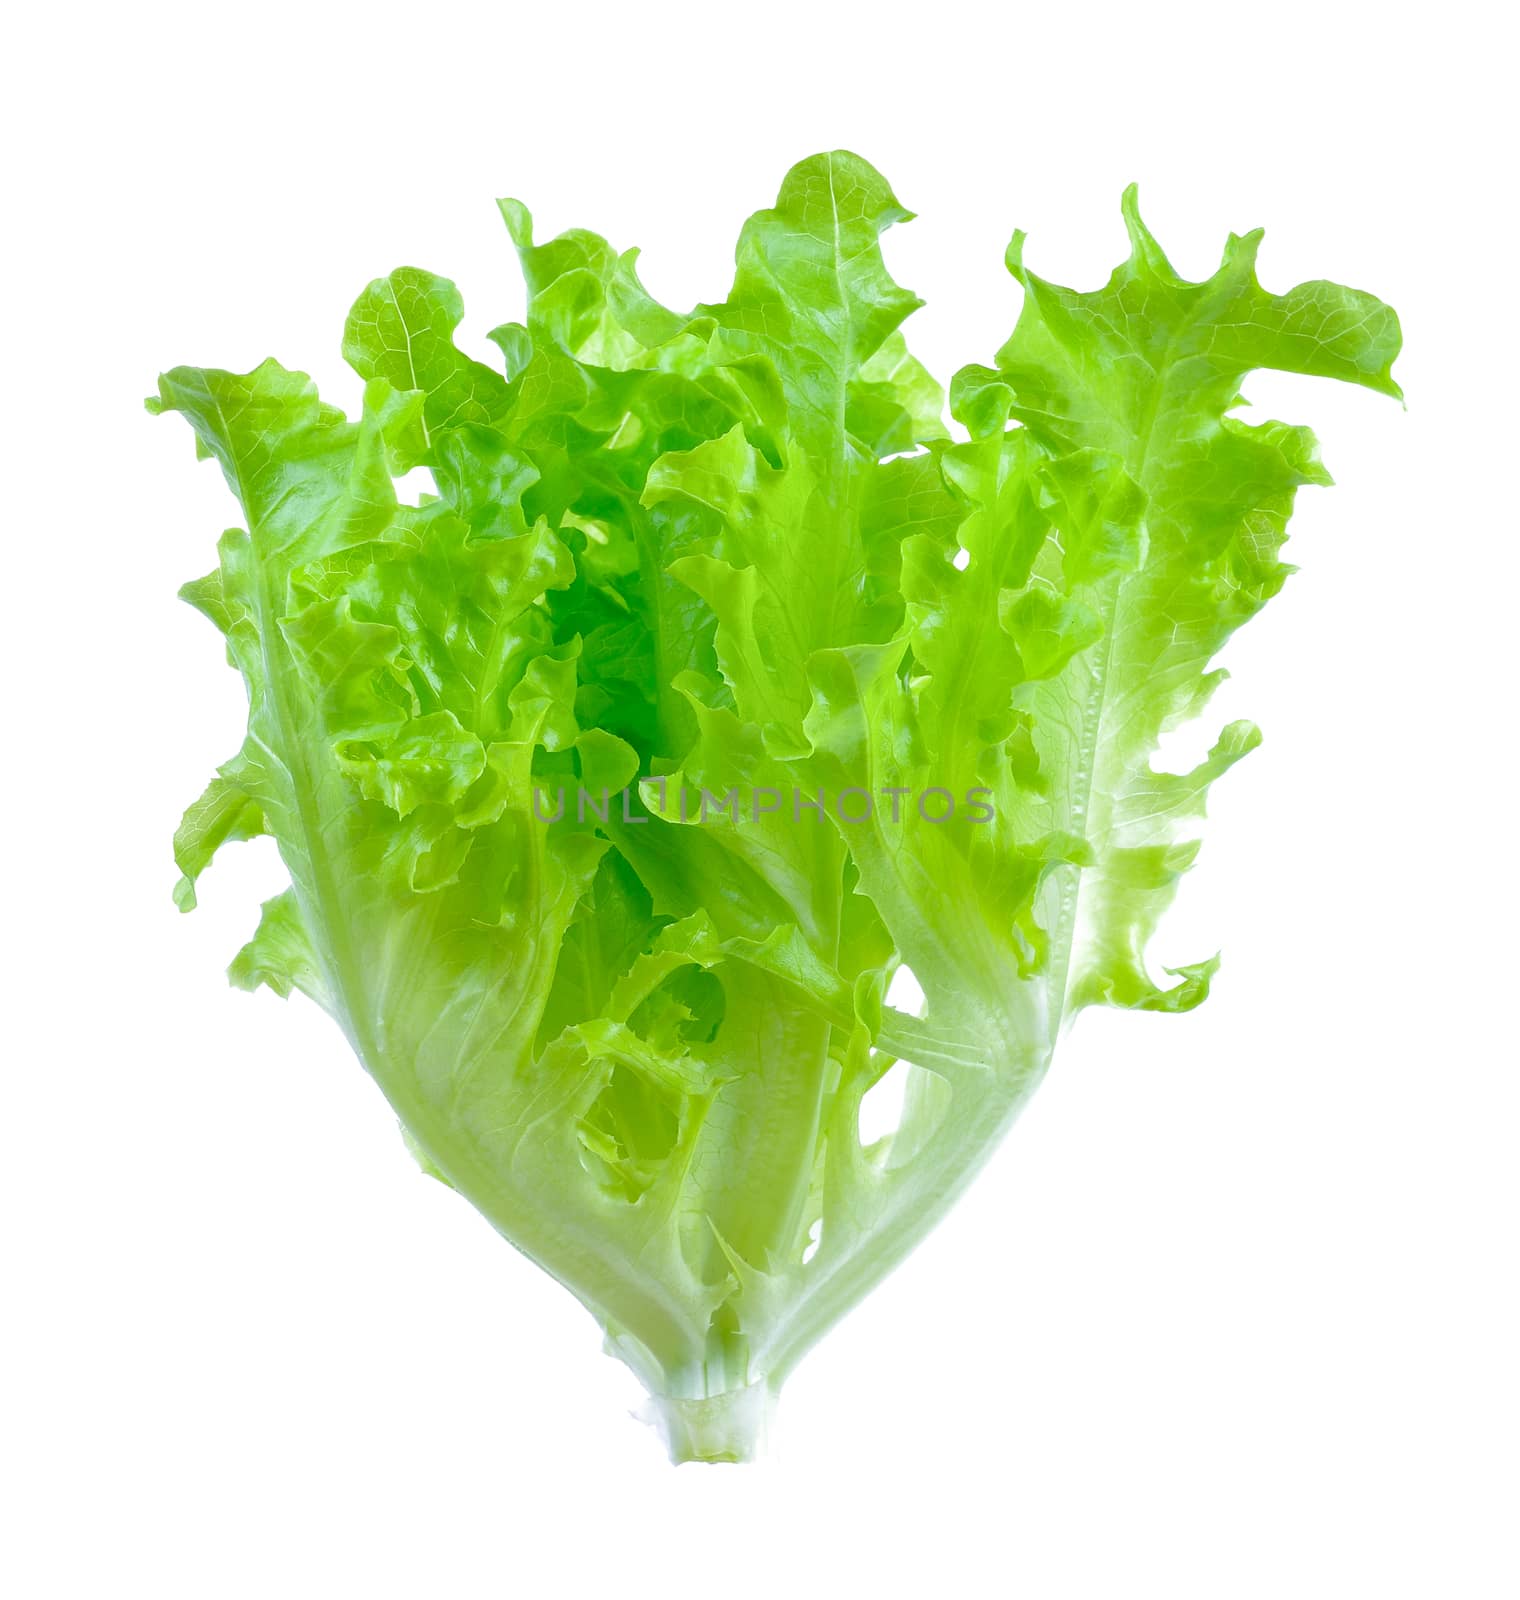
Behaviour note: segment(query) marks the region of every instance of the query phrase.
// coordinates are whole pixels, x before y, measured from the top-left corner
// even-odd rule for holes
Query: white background
[[[1513,1596],[1520,1592],[1515,1009],[1513,189],[1497,44],[1462,4],[1401,26],[1369,6],[875,7],[330,7],[50,7],[14,21],[3,116],[12,235],[5,257],[6,1021],[0,1587],[20,1600],[110,1597],[968,1594],[1046,1597]],[[737,228],[801,155],[843,143],[875,160],[922,219],[888,237],[889,265],[930,301],[909,331],[936,372],[991,357],[1018,305],[1000,253],[1015,224],[1042,274],[1091,288],[1123,254],[1118,193],[1137,177],[1147,217],[1182,271],[1205,274],[1229,230],[1264,224],[1267,287],[1323,275],[1375,290],[1403,313],[1408,406],[1306,380],[1253,380],[1256,402],[1319,429],[1338,488],[1304,492],[1290,552],[1302,572],[1226,657],[1235,675],[1210,723],[1250,713],[1267,744],[1218,789],[1204,855],[1156,954],[1227,957],[1213,1000],[1190,1018],[1084,1014],[1032,1108],[952,1221],[805,1362],[784,1394],[772,1460],[755,1469],[669,1468],[586,1314],[413,1166],[379,1097],[315,1008],[227,990],[220,972],[281,876],[268,842],[228,852],[189,919],[170,906],[172,825],[239,737],[240,691],[205,623],[173,599],[237,511],[181,425],[140,411],[158,370],[183,361],[245,369],[273,352],[352,408],[359,386],[337,357],[343,312],[367,279],[406,261],[454,275],[467,298],[466,347],[523,306],[495,195],[522,195],[546,234],[579,223],[643,247],[646,282],[677,305],[723,294]]]

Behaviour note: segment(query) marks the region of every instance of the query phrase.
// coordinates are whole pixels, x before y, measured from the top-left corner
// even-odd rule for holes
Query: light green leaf
[[[250,839],[265,832],[263,816],[256,802],[224,776],[219,775],[210,782],[200,798],[187,809],[174,838],[175,861],[183,875],[174,890],[174,900],[182,911],[193,910],[196,904],[196,882],[223,843]]]
[[[803,160],[741,232],[729,294],[685,314],[659,305],[638,277],[638,256],[583,228],[537,243],[525,206],[500,203],[529,290],[526,318],[493,331],[500,369],[460,351],[461,296],[448,280],[408,267],[371,282],[348,315],[343,350],[366,385],[357,421],[322,403],[309,379],[269,361],[249,374],[175,368],[149,407],[181,412],[243,507],[212,572],[181,592],[217,626],[249,692],[248,734],[175,835],[182,907],[220,844],[268,831],[291,877],[230,970],[236,985],[305,991],[331,1012],[397,1115],[416,1158],[582,1300],[653,1395],[677,1456],[745,1459],[765,1394],[934,1224],[981,1166],[1048,1068],[1062,1025],[1088,1003],[1182,1013],[1208,995],[1217,956],[1152,974],[1146,950],[1198,845],[1210,784],[1259,742],[1253,725],[1232,722],[1191,772],[1157,770],[1161,736],[1199,713],[1222,675],[1216,655],[1289,574],[1278,554],[1297,488],[1329,482],[1307,429],[1232,415],[1254,367],[1333,377],[1395,396],[1396,317],[1370,295],[1320,282],[1273,296],[1255,280],[1256,235],[1230,239],[1219,272],[1195,285],[1179,278],[1125,196],[1131,254],[1100,290],[1080,294],[1035,275],[1017,234],[1007,256],[1025,304],[994,364],[963,368],[950,393],[967,438],[949,440],[938,381],[910,354],[903,325],[919,301],[890,277],[880,241],[907,214],[879,172],[837,150]],[[865,1097],[894,1070],[906,1073],[899,1126],[880,1138],[861,1135]],[[423,465],[438,491],[400,506],[393,479]],[[910,972],[923,1005],[896,1000]]]

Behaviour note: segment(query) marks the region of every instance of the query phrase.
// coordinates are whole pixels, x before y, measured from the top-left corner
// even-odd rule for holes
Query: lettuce
[[[1396,396],[1397,318],[1373,296],[1320,281],[1270,295],[1253,274],[1259,235],[1233,236],[1207,282],[1181,280],[1124,195],[1131,254],[1096,293],[1075,293],[1031,272],[1016,233],[1007,256],[1024,308],[992,366],[967,366],[951,382],[952,440],[938,384],[908,352],[901,326],[920,302],[886,273],[878,237],[909,215],[868,163],[838,151],[802,162],[742,231],[729,297],[680,315],[649,296],[628,253],[578,229],[540,244],[520,203],[501,203],[530,290],[526,322],[496,328],[491,364],[457,348],[462,302],[449,281],[409,267],[369,284],[348,315],[343,352],[366,385],[357,421],[322,402],[309,378],[268,361],[249,374],[177,367],[149,407],[183,414],[241,502],[245,525],[222,536],[217,569],[182,591],[218,628],[249,692],[248,737],[186,813],[175,842],[183,909],[222,843],[271,834],[291,877],[230,969],[235,984],[303,992],[333,1015],[397,1114],[418,1160],[584,1302],[646,1386],[675,1460],[747,1458],[778,1386],[808,1348],[934,1226],[1043,1077],[1063,1023],[1091,1003],[1180,1013],[1208,995],[1215,957],[1152,976],[1145,947],[1196,847],[1209,785],[1259,741],[1254,726],[1232,722],[1192,772],[1159,772],[1150,760],[1163,733],[1200,713],[1219,680],[1218,650],[1285,582],[1279,551],[1297,488],[1329,482],[1307,429],[1229,416],[1256,367],[1333,377]],[[897,1131],[863,1143],[861,1099],[893,1068],[906,1079]],[[428,467],[437,492],[401,505],[393,479]],[[924,995],[917,1013],[887,1000],[903,967]]]

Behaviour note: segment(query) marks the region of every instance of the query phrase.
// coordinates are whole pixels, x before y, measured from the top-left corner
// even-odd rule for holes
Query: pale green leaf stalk
[[[1259,741],[1250,724],[1231,723],[1192,773],[1155,770],[1157,740],[1206,706],[1221,645],[1278,591],[1290,569],[1277,556],[1297,488],[1329,481],[1305,428],[1235,420],[1243,376],[1259,367],[1334,377],[1395,396],[1396,316],[1371,296],[1324,282],[1269,295],[1253,275],[1258,235],[1230,238],[1219,270],[1203,284],[1180,280],[1125,195],[1131,254],[1101,291],[1082,295],[1039,279],[1009,247],[1024,310],[993,366],[964,368],[950,387],[963,438],[950,442],[939,386],[908,352],[901,325],[920,302],[887,275],[879,235],[909,216],[868,163],[840,151],[803,161],[742,232],[729,297],[682,316],[655,303],[626,255],[582,230],[536,245],[525,207],[501,203],[531,292],[526,323],[495,330],[500,366],[466,357],[453,341],[464,307],[450,282],[407,267],[369,285],[348,316],[343,352],[367,385],[357,423],[320,401],[310,380],[270,361],[249,374],[175,368],[149,406],[183,413],[244,508],[213,572],[183,592],[220,630],[249,691],[248,737],[187,812],[175,841],[181,907],[222,843],[272,834],[291,877],[231,969],[236,984],[301,990],[333,1015],[398,1116],[416,1158],[585,1303],[644,1385],[675,1460],[748,1459],[777,1389],[808,1348],[921,1239],[979,1168],[1046,1071],[1061,1027],[1086,1004],[1183,1012],[1207,996],[1215,957],[1153,977],[1145,947],[1194,853],[1209,784]],[[861,1099],[897,1063],[908,1073],[900,1127],[866,1146]],[[438,493],[401,507],[392,478],[422,464]],[[917,1016],[886,1002],[902,966],[926,997]]]

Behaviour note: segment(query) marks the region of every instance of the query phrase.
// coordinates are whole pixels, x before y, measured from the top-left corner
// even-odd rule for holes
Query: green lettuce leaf
[[[839,150],[801,162],[742,232],[729,294],[684,314],[659,306],[637,277],[637,256],[581,229],[538,243],[525,206],[500,202],[529,289],[525,319],[494,330],[499,367],[457,348],[463,302],[447,279],[407,267],[369,284],[348,315],[343,351],[366,385],[357,422],[322,403],[309,379],[270,360],[250,374],[174,368],[149,407],[181,413],[243,507],[212,572],[183,593],[222,633],[249,695],[248,736],[187,812],[174,841],[182,909],[223,843],[272,834],[291,878],[231,967],[237,985],[303,992],[333,1016],[398,1116],[416,1159],[582,1300],[644,1384],[675,1459],[746,1458],[774,1393],[805,1351],[928,1231],[978,1169],[1047,1069],[1062,1026],[1086,1004],[1183,1012],[1207,997],[1217,957],[1153,975],[1146,948],[1197,845],[1209,785],[1259,742],[1250,723],[1231,723],[1190,773],[1157,770],[1158,741],[1207,706],[1222,645],[1282,587],[1281,545],[1297,488],[1329,482],[1307,429],[1237,420],[1241,380],[1259,367],[1337,378],[1395,396],[1396,317],[1370,295],[1320,282],[1269,295],[1253,274],[1258,235],[1230,239],[1218,272],[1201,284],[1179,279],[1125,194],[1131,253],[1102,290],[1081,295],[1035,276],[1016,234],[1007,259],[1026,296],[1016,328],[991,365],[965,367],[951,383],[952,439],[938,384],[908,351],[902,325],[920,302],[888,274],[880,239],[910,215],[867,162]],[[896,1131],[864,1142],[861,1102],[895,1068],[906,1076]],[[420,465],[437,491],[401,506],[392,480]],[[923,1004],[891,1003],[909,972]]]

